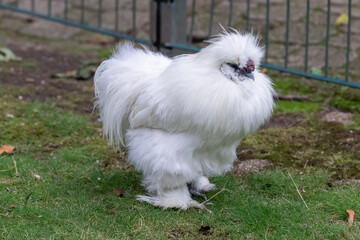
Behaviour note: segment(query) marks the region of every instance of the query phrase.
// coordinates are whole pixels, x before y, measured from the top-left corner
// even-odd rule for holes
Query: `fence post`
[[[158,49],[162,47],[163,52],[168,55],[173,56],[182,53],[182,51],[177,49],[166,49],[164,52],[164,47],[166,48],[166,43],[176,43],[187,44],[187,15],[186,0],[155,0],[151,2],[150,25],[150,36],[151,40]]]

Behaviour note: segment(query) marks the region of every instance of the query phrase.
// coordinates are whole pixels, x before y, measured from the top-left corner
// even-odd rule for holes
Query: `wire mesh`
[[[265,53],[263,65],[261,66],[306,77],[345,85],[360,88],[360,84],[353,76],[351,66],[354,56],[351,46],[352,34],[352,0],[344,1],[347,5],[346,9],[348,20],[346,26],[335,26],[334,16],[338,16],[332,11],[332,1],[328,0],[323,4],[316,5],[316,1],[300,1],[281,0],[276,1],[268,0],[264,1],[258,0],[227,0],[217,1],[213,0],[205,1],[187,0],[187,11],[188,27],[186,44],[175,42],[157,42],[158,46],[183,50],[187,52],[199,52],[204,45],[199,42],[221,32],[224,25],[235,29],[258,32],[264,36]],[[156,41],[140,33],[141,37],[137,37],[146,24],[142,23],[144,17],[143,13],[145,4],[150,5],[151,0],[147,1],[125,0],[94,0],[90,1],[80,0],[0,0],[0,9],[5,9],[92,31],[149,45]],[[333,59],[335,54],[331,51],[338,51],[339,47],[334,50],[334,31],[341,27],[344,41],[340,43],[344,60],[342,66],[335,66]],[[173,4],[171,0],[155,0],[165,4]],[[321,33],[325,34],[323,42],[317,39]],[[324,73],[314,72],[314,68],[322,70]],[[157,16],[149,13],[146,18],[150,20],[150,15]],[[148,11],[157,11],[149,7]],[[319,15],[323,16],[319,24]],[[75,6],[77,14],[73,14]],[[300,12],[305,13],[298,17]],[[157,19],[152,17],[151,22]],[[157,26],[161,28],[161,22]],[[279,2],[284,4],[275,4]]]

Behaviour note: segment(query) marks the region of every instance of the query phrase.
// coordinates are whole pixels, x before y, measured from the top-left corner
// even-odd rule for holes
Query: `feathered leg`
[[[192,195],[199,196],[205,199],[206,199],[206,197],[205,193],[211,191],[215,189],[215,185],[210,183],[207,177],[203,176],[201,176],[194,181],[188,184],[189,190]]]
[[[164,209],[171,208],[178,208],[184,210],[194,207],[195,208],[204,209],[202,210],[207,210],[205,206],[196,201],[191,198],[189,191],[186,185],[183,185],[183,186],[172,189],[165,190],[161,191],[158,195],[154,196],[149,196],[139,195],[137,196],[137,200],[147,202],[155,206],[163,207]]]
[[[191,157],[191,152],[188,153],[182,149],[189,149],[190,139],[187,135],[182,135],[173,133],[169,134],[160,130],[148,129],[141,129],[129,130],[127,133],[127,145],[129,150],[129,154],[128,158],[130,162],[134,164],[135,168],[143,173],[143,179],[142,184],[148,192],[149,196],[138,196],[138,200],[147,202],[153,205],[165,208],[172,208],[187,209],[192,207],[206,209],[203,205],[192,199],[187,184],[195,181],[197,191],[208,191],[214,186],[204,177],[200,178],[201,169]],[[199,178],[199,182],[195,180]]]

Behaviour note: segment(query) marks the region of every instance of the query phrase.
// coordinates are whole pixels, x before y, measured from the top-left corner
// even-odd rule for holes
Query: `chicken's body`
[[[241,139],[261,126],[272,112],[273,102],[271,81],[257,70],[244,72],[245,76],[250,72],[255,81],[245,79],[239,72],[246,59],[249,63],[250,56],[240,56],[232,60],[221,59],[221,44],[229,45],[233,41],[245,44],[245,46],[234,46],[244,51],[250,51],[253,55],[251,60],[258,64],[262,54],[261,49],[251,49],[257,47],[257,40],[253,36],[234,33],[222,35],[209,46],[196,54],[179,56],[171,60],[163,55],[154,53],[148,50],[136,49],[129,43],[121,44],[113,57],[103,62],[96,72],[95,79],[95,91],[103,125],[104,134],[109,136],[111,142],[118,146],[123,143],[123,137],[129,152],[128,158],[135,168],[143,173],[143,184],[150,196],[141,196],[137,198],[165,208],[174,207],[184,209],[203,206],[191,199],[188,184],[196,194],[214,189],[214,185],[209,183],[207,176],[219,175],[229,170],[236,158],[236,149]],[[237,61],[236,74],[232,73],[230,61]],[[234,54],[233,50],[223,49],[223,54]]]

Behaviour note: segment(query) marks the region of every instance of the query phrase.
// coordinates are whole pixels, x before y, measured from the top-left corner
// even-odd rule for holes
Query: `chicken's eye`
[[[233,68],[235,73],[239,74],[242,72],[242,68],[241,70],[237,64],[230,63],[226,63],[232,68]]]
[[[227,63],[229,66],[235,69],[239,68],[238,67],[236,64],[232,63]]]

